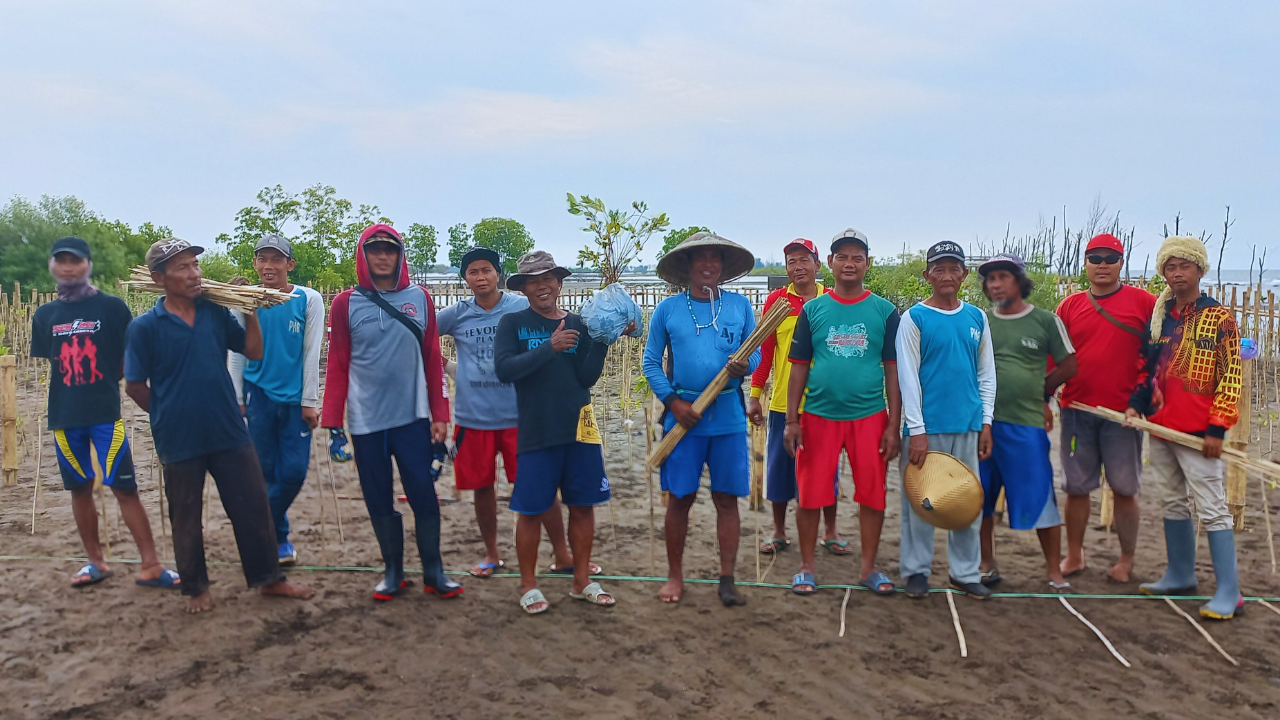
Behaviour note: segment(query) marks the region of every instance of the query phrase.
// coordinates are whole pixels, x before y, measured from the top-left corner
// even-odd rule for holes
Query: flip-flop
[[[779,552],[785,551],[790,547],[790,542],[784,539],[774,538],[760,544],[759,550],[760,554],[768,555],[775,554]]]
[[[172,570],[164,568],[158,577],[148,580],[138,579],[135,584],[139,586],[166,589],[180,589],[180,578],[179,574]]]
[[[570,597],[577,600],[582,600],[598,606],[607,607],[611,607],[616,604],[616,600],[611,594],[604,590],[598,582],[592,582],[585,587],[582,593],[569,593]],[[608,598],[607,601],[601,599]]]
[[[988,587],[993,587],[1002,581],[1002,577],[998,569],[994,567],[989,570],[981,573],[980,583]]]
[[[844,540],[827,540],[822,542],[822,545],[829,554],[841,556],[854,553],[853,549],[849,547],[848,541]]]
[[[496,569],[500,569],[505,567],[505,562],[500,560],[496,563],[492,563],[482,562],[473,567],[469,570],[469,574],[475,577],[485,579],[491,577]]]
[[[1066,581],[1058,583],[1049,580],[1048,584],[1051,589],[1056,592],[1061,592],[1070,590],[1071,586],[1071,583]]]
[[[532,615],[544,612],[550,608],[549,603],[539,589],[534,588],[523,595],[520,601],[521,608],[528,614]],[[543,603],[542,609],[531,609],[531,606],[538,603]]]
[[[791,586],[793,593],[806,596],[816,594],[816,581],[814,573],[800,572],[793,577]],[[802,587],[808,587],[812,589],[806,591],[798,590]]]
[[[572,575],[574,572],[574,566],[557,567],[553,562],[548,569],[548,574],[563,575]],[[595,563],[590,563],[589,568],[589,575],[602,575],[603,571],[602,567]]]
[[[109,570],[104,572],[95,563],[90,563],[83,567],[73,576],[71,584],[74,587],[84,587],[96,584],[113,576],[114,572]],[[87,577],[90,579],[84,581],[76,582],[76,578]]]
[[[878,595],[887,596],[894,594],[896,587],[885,573],[878,571],[874,571],[866,577],[862,579],[859,584]],[[881,590],[880,587],[885,584],[889,585],[889,590]]]

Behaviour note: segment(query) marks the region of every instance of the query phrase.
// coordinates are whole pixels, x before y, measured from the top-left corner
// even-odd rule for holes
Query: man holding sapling
[[[1161,595],[1195,594],[1197,586],[1195,570],[1196,529],[1192,516],[1192,504],[1206,533],[1217,584],[1213,598],[1199,609],[1201,617],[1227,621],[1245,609],[1240,589],[1232,517],[1226,503],[1221,455],[1225,433],[1238,421],[1242,381],[1239,328],[1233,313],[1199,291],[1199,281],[1210,268],[1205,244],[1195,237],[1174,236],[1166,239],[1157,254],[1157,265],[1168,285],[1156,301],[1146,362],[1126,415],[1132,419],[1144,414],[1151,422],[1204,439],[1201,451],[1152,435],[1149,447],[1149,460],[1159,491],[1163,512],[1168,564],[1162,579],[1139,586],[1142,593]]]
[[[1091,510],[1090,493],[1100,487],[1103,469],[1114,499],[1115,527],[1121,555],[1107,573],[1108,581],[1129,582],[1133,568],[1139,522],[1138,496],[1142,471],[1142,433],[1070,407],[1073,402],[1125,412],[1142,363],[1142,347],[1156,298],[1144,289],[1121,284],[1120,275],[1124,260],[1124,246],[1118,238],[1106,233],[1091,238],[1085,249],[1085,271],[1090,287],[1066,297],[1055,310],[1068,332],[1077,357],[1077,374],[1066,382],[1060,394],[1061,420],[1059,451],[1065,478],[1065,517],[1067,552],[1060,565],[1063,576],[1069,578],[1088,568],[1082,549]]]
[[[683,592],[683,558],[690,509],[696,499],[704,466],[710,469],[712,501],[716,508],[720,563],[718,596],[725,607],[746,604],[734,585],[734,569],[740,537],[739,499],[750,492],[746,417],[741,380],[760,362],[758,348],[747,361],[730,362],[730,358],[755,328],[756,318],[750,302],[745,296],[720,289],[722,284],[745,274],[754,266],[754,256],[743,247],[711,233],[699,231],[661,258],[656,273],[668,282],[686,289],[662,301],[652,314],[642,367],[651,390],[667,407],[663,422],[666,433],[679,424],[688,430],[661,466],[661,489],[670,494],[664,523],[669,569],[668,580],[658,593],[662,602],[679,603]],[[694,409],[693,403],[724,368],[733,379],[702,414]],[[664,354],[671,374],[664,368]]]
[[[863,280],[870,265],[868,241],[863,234],[850,228],[833,239],[828,262],[835,276],[835,290],[804,304],[789,351],[790,372],[785,432],[785,450],[794,457],[798,494],[797,523],[802,563],[792,582],[792,591],[804,595],[816,593],[815,550],[820,513],[835,506],[836,494],[832,479],[837,476],[842,450],[849,458],[859,512],[862,559],[859,583],[880,595],[891,595],[895,587],[886,574],[876,569],[876,557],[885,514],[887,462],[897,456],[900,446],[901,399],[896,368],[896,337],[900,319],[895,305],[863,288]]]

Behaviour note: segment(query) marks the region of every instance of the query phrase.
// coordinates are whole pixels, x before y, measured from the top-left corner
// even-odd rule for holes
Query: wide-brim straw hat
[[[657,273],[660,278],[674,285],[686,287],[691,284],[691,254],[697,249],[707,247],[720,248],[722,255],[722,269],[718,284],[722,284],[746,275],[755,267],[755,255],[741,245],[709,232],[696,232],[661,258],[657,265]]]
[[[936,527],[948,530],[960,530],[969,527],[982,511],[984,494],[980,481],[973,471],[956,457],[942,452],[932,451],[927,454],[923,467],[908,463],[904,479],[904,490],[915,513],[925,521]]]

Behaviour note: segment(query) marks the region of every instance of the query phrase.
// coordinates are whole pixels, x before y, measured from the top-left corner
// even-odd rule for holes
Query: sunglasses
[[[1122,257],[1118,255],[1103,255],[1091,254],[1086,256],[1086,260],[1090,263],[1096,265],[1105,264],[1110,265],[1114,265],[1122,261]]]

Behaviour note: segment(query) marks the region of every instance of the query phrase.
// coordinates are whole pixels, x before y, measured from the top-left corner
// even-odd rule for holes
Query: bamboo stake
[[[327,450],[323,448],[324,444],[322,440],[322,448],[321,452],[325,455],[327,462],[327,472],[330,484],[331,493],[334,503],[341,544],[345,545],[345,539],[342,516],[338,501],[339,497],[336,492],[336,485],[333,473],[333,461]],[[319,482],[318,476],[316,481]]]
[[[1164,597],[1165,602],[1192,625],[1221,655],[1234,665],[1238,667],[1239,663],[1218,644],[1212,637],[1195,619],[1180,608],[1167,597]]]
[[[840,624],[839,637],[843,638],[845,634],[846,624],[846,611],[851,592],[851,588],[847,588],[841,605]]]
[[[957,634],[960,650],[961,658],[968,658],[967,645],[954,602],[952,593],[949,591],[945,593],[953,621],[954,627]]]
[[[1258,600],[1263,606],[1280,615],[1280,608],[1278,608],[1274,605],[1265,600]]]
[[[12,355],[0,356],[0,454],[2,461],[3,486],[16,486],[20,455],[17,429],[18,413],[17,390],[17,358]]]
[[[1089,628],[1103,643],[1110,652],[1123,666],[1127,668],[1131,667],[1130,663],[1123,657],[1118,652],[1111,643],[1100,630],[1080,613],[1067,601],[1065,597],[1059,596],[1061,602],[1072,614]]]
[[[784,303],[777,303],[763,316],[753,332],[746,338],[738,349],[730,355],[730,362],[746,362],[767,337],[771,336],[782,321],[791,314],[791,305]],[[648,458],[647,463],[650,467],[657,468],[663,463],[687,431],[684,426],[677,423],[663,438],[655,452]],[[727,368],[721,370],[693,403],[693,409],[700,413],[706,410],[717,397],[729,380]]]
[[[1264,516],[1273,575],[1277,574],[1277,559],[1270,514],[1270,510],[1266,494],[1267,486],[1265,478],[1259,477],[1263,516]]]
[[[655,526],[655,516],[653,478],[653,469],[646,465],[645,472],[646,482],[648,493],[649,523],[649,543],[651,567],[651,575],[656,573]],[[652,394],[645,402],[646,448],[646,457],[652,453],[654,429],[652,422]]]
[[[328,566],[327,545],[328,547],[325,505],[323,488],[316,482],[318,500],[320,508],[321,550],[322,563]],[[311,451],[313,457],[315,450],[315,444],[312,442]]]
[[[36,418],[37,430],[37,454],[35,470],[35,485],[33,495],[31,529],[31,535],[35,534],[38,499],[42,472],[42,462],[43,440],[42,435],[44,424],[41,420],[41,415],[39,410],[37,410]],[[39,396],[36,404],[39,409]]]

